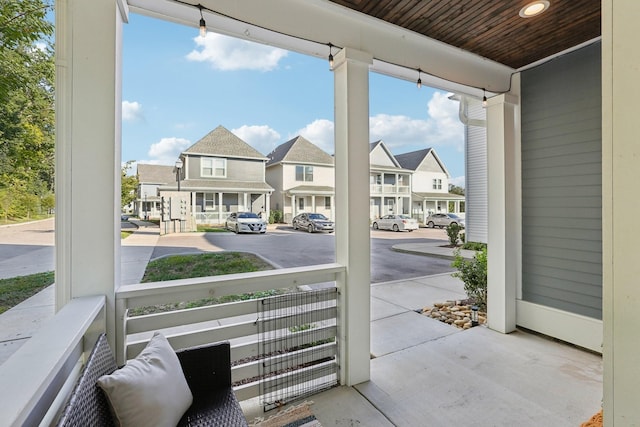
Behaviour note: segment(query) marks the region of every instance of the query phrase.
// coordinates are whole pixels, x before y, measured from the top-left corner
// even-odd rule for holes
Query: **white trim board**
[[[603,333],[603,321],[584,316],[524,301],[518,299],[516,302],[516,321],[517,325],[571,343],[598,353],[602,353]]]

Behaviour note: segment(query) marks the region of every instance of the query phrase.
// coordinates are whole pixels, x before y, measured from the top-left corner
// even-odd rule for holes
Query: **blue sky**
[[[328,66],[328,61],[224,36],[209,32],[205,38],[199,37],[197,29],[133,14],[124,28],[122,161],[173,165],[179,153],[221,124],[265,155],[278,145],[300,134],[332,155],[333,148],[333,75]],[[370,142],[382,139],[395,155],[432,146],[450,171],[453,184],[464,186],[463,126],[457,118],[458,103],[448,99],[448,93],[423,86],[419,90],[415,83],[370,73]]]

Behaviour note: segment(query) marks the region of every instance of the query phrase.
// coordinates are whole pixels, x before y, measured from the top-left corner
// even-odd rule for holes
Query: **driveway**
[[[301,231],[295,231],[289,226],[279,225],[271,228],[265,235],[253,234],[209,233],[203,236],[209,245],[222,250],[253,252],[267,259],[279,267],[294,267],[335,262],[335,234],[321,233],[309,233]],[[453,272],[450,260],[396,252],[391,249],[396,243],[441,242],[446,245],[446,234],[444,230],[420,229],[412,232],[371,231],[371,282],[376,283]],[[184,238],[173,235],[170,246],[160,245],[155,248],[152,258],[175,253],[185,252],[185,247],[180,242]],[[200,251],[195,247],[187,244],[187,251]]]

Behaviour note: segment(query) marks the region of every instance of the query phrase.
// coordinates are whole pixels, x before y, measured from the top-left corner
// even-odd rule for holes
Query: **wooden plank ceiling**
[[[520,9],[533,0],[329,0],[335,3],[487,58],[516,69],[553,55],[601,35],[601,0],[549,0],[550,7],[539,16],[525,19],[519,16]]]

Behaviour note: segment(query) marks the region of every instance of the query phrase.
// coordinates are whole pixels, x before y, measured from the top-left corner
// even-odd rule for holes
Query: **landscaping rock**
[[[422,314],[464,330],[468,329],[472,327],[471,318],[471,305],[456,301],[448,301],[444,302],[434,303],[432,307],[427,306],[422,309]],[[481,325],[486,323],[486,313],[479,311],[478,314],[478,323]]]

